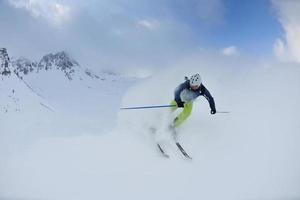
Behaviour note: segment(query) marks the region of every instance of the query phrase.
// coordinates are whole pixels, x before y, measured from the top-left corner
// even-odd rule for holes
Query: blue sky
[[[243,52],[251,54],[268,55],[272,54],[274,42],[278,37],[282,35],[282,29],[276,17],[276,14],[269,0],[255,0],[247,1],[235,0],[231,0],[226,2],[227,11],[225,16],[225,20],[224,24],[218,27],[209,37],[209,42],[219,47],[233,44],[237,46]]]
[[[0,44],[8,48],[13,55],[18,56],[22,55],[31,58],[36,58],[47,52],[66,50],[70,52],[81,61],[92,60],[97,63],[117,65],[126,63],[135,64],[155,65],[159,62],[163,64],[174,58],[183,57],[199,49],[205,49],[217,52],[227,47],[234,46],[240,54],[255,56],[262,58],[274,56],[274,43],[279,38],[283,38],[282,45],[279,41],[279,50],[285,48],[285,25],[280,18],[296,5],[288,5],[289,10],[280,0],[173,0],[85,0],[58,0],[54,1],[46,0],[1,0],[0,5],[0,26],[5,27],[5,31],[0,31]],[[282,7],[284,12],[280,12]]]
[[[278,37],[282,36],[283,32],[281,25],[277,19],[277,15],[270,1],[266,0],[253,0],[249,1],[235,0],[225,0],[223,5],[222,16],[219,20],[213,23],[209,23],[199,20],[195,15],[187,13],[181,13],[180,20],[184,20],[190,27],[193,33],[193,44],[211,48],[222,48],[233,45],[237,47],[242,52],[246,54],[252,54],[256,56],[269,56],[273,54],[273,48],[274,42]]]

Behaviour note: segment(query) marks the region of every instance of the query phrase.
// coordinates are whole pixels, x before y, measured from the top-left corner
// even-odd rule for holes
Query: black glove
[[[212,111],[209,113],[214,114],[216,113],[216,110],[212,109],[214,110],[210,110]]]
[[[184,108],[184,102],[180,101],[178,102],[176,102],[178,107],[182,108],[183,106]]]

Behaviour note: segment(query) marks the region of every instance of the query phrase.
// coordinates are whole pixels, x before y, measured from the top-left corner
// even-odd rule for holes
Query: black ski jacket
[[[201,95],[205,97],[208,101],[211,109],[212,110],[216,111],[215,104],[214,100],[210,93],[205,87],[203,84],[196,90],[193,90],[191,89],[189,80],[186,81],[178,86],[175,90],[174,94],[175,98],[174,98],[176,102],[179,107],[183,107],[184,103],[187,102],[195,100],[195,99]]]

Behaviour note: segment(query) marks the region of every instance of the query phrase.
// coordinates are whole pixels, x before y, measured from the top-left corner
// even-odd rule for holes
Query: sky
[[[7,48],[10,55],[17,57],[23,56],[28,58],[37,60],[47,53],[65,50],[81,63],[92,67],[123,67],[130,66],[153,67],[161,67],[193,53],[199,51],[208,51],[219,52],[226,56],[236,56],[245,55],[260,58],[277,59],[284,62],[300,62],[300,7],[300,1],[294,0],[255,0],[249,1],[231,0],[112,0],[30,0],[0,0],[0,45]]]

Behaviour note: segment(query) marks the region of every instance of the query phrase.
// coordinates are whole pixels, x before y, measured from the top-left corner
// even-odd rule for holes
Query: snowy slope
[[[73,59],[64,52],[46,55],[38,62],[34,62],[24,58],[11,61],[5,49],[5,56],[0,57],[1,64],[0,87],[1,91],[0,100],[0,112],[2,132],[0,139],[2,143],[0,146],[0,152],[1,156],[5,156],[9,153],[30,144],[36,140],[46,137],[77,135],[84,134],[86,131],[91,134],[100,134],[109,129],[116,123],[116,117],[120,102],[122,91],[136,80],[132,78],[129,79],[113,72],[105,71],[98,75],[87,69],[82,67]]]
[[[121,91],[128,87],[135,79],[133,78],[129,79],[118,74],[108,71],[104,71],[97,75],[87,68],[80,66],[78,62],[65,52],[63,51],[53,54],[51,53],[46,55],[38,62],[29,60],[25,58],[13,59],[11,63],[11,73],[14,78],[8,79],[13,83],[18,82],[30,89],[33,96],[38,96],[38,98],[43,100],[41,105],[51,111],[51,114],[45,114],[43,118],[38,118],[34,117],[34,120],[30,120],[31,126],[38,124],[43,132],[47,132],[48,135],[55,134],[60,130],[55,127],[59,127],[66,132],[73,132],[73,124],[80,124],[83,131],[87,128],[93,133],[98,133],[113,126],[117,111],[120,103]],[[34,112],[35,109],[25,105],[24,107]],[[28,111],[26,119],[33,119]],[[31,102],[30,98],[24,98],[25,100]],[[100,124],[96,129],[94,124]],[[111,119],[104,123],[104,119]],[[44,128],[50,126],[51,130]],[[28,131],[26,128],[24,131]]]
[[[119,90],[123,90],[122,85],[127,85],[128,80],[116,74],[105,72],[98,75],[95,74],[90,70],[79,65],[77,61],[70,57],[66,52],[62,51],[55,54],[50,54],[46,55],[38,62],[32,62],[27,59],[22,58],[15,61],[13,63],[19,77],[29,85],[41,96],[49,101],[55,110],[68,112],[73,111],[77,112],[76,115],[85,112],[92,115],[92,112],[99,113],[99,108],[96,107],[84,106],[90,104],[94,105],[101,104],[101,101],[106,101],[108,96],[111,94],[118,94]],[[106,106],[99,106],[103,109]]]
[[[0,87],[1,91],[0,102],[1,102],[0,106],[0,115],[17,112],[25,112],[29,110],[34,107],[38,110],[44,110],[49,108],[43,107],[47,103],[37,95],[32,90],[29,85],[24,84],[24,81],[20,80],[14,72],[12,64],[8,55],[6,49],[2,48],[0,51]]]
[[[101,135],[92,135],[87,131],[79,136],[63,136],[45,137],[17,151],[11,153],[7,159],[3,159],[0,168],[0,194],[6,199],[150,199],[253,199],[300,199],[300,193],[300,144],[300,125],[297,117],[300,110],[298,103],[300,99],[300,70],[299,66],[289,65],[284,66],[273,63],[266,65],[256,62],[249,63],[222,58],[196,57],[178,64],[173,70],[168,69],[132,87],[123,97],[122,104],[127,106],[167,103],[173,98],[173,88],[183,80],[183,76],[197,72],[201,73],[205,84],[215,98],[217,109],[231,111],[230,114],[210,115],[207,101],[203,98],[195,102],[192,116],[179,130],[179,139],[188,152],[194,157],[192,161],[184,160],[176,148],[168,139],[168,133],[165,129],[170,118],[168,109],[129,111],[120,111],[117,124],[113,130]],[[163,140],[171,158],[167,160],[161,157],[155,146],[155,140]],[[152,126],[157,127],[161,132],[157,135],[152,135],[147,129]],[[72,131],[76,132],[79,127],[75,123]]]

